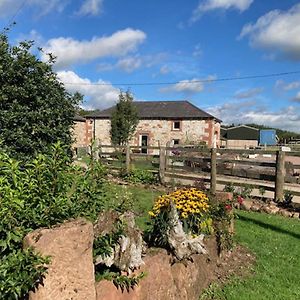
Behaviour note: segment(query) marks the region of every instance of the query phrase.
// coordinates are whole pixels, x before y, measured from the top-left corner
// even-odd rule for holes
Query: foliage
[[[276,131],[276,135],[278,136],[280,144],[287,141],[290,141],[295,138],[300,138],[300,134],[295,132],[285,130],[277,128],[270,127],[268,126],[251,123],[247,124],[244,125],[248,126],[259,129],[275,129]],[[240,124],[233,124],[226,126],[227,125],[222,125],[222,127],[227,128],[233,127],[237,125],[242,125]]]
[[[111,255],[115,246],[117,245],[121,236],[124,235],[124,228],[123,224],[119,221],[116,225],[113,231],[104,235],[102,235],[94,239],[93,248],[93,256],[95,260],[98,256],[104,258]]]
[[[118,212],[123,213],[127,211],[133,211],[134,205],[136,201],[136,200],[133,194],[128,190],[127,186],[121,186],[121,190],[114,191],[114,192],[110,194],[110,201],[106,204],[106,209],[112,209]],[[112,191],[114,187],[110,186],[109,187],[110,191]]]
[[[73,120],[78,104],[82,100],[82,96],[77,93],[73,95],[67,93],[62,83],[58,80],[57,75],[52,69],[54,59],[50,56],[49,61],[46,63],[39,60],[36,56],[32,54],[33,41],[25,41],[16,46],[11,46],[6,35],[2,33],[0,38],[0,139],[2,142],[2,147],[12,156],[19,159],[26,160],[36,157],[36,153],[44,153],[48,151],[50,145],[58,141],[67,146],[69,155],[71,152],[70,147],[72,143],[71,133],[71,129],[73,125]]]
[[[0,248],[1,272],[11,280],[1,282],[1,289],[11,293],[4,299],[14,299],[16,293],[24,295],[30,286],[34,286],[37,277],[43,270],[40,266],[43,259],[33,255],[29,259],[22,251],[22,240],[27,233],[40,227],[48,227],[72,218],[83,216],[95,221],[99,211],[104,207],[103,200],[104,196],[103,191],[104,175],[105,171],[99,163],[92,161],[90,168],[86,171],[74,166],[69,163],[69,158],[66,152],[66,147],[57,142],[47,154],[40,154],[30,162],[22,163],[11,158],[5,153],[0,151]],[[17,267],[13,267],[15,255],[23,260],[23,273]],[[28,280],[22,284],[20,278],[23,274]],[[24,263],[29,263],[25,268]]]
[[[48,257],[44,258],[40,256],[34,252],[30,249],[24,250],[18,249],[1,258],[0,259],[0,299],[8,299],[6,300],[15,299],[13,300],[22,298],[26,296],[28,290],[32,289],[41,283],[47,270],[47,265],[50,261]]]
[[[104,279],[106,280],[113,281],[114,285],[118,288],[120,288],[123,293],[125,290],[128,292],[132,289],[139,284],[140,280],[144,278],[146,275],[145,271],[139,274],[131,276],[121,275],[121,273],[117,270],[112,269],[114,268],[103,268],[103,267],[100,269],[96,267],[96,281],[99,281]]]
[[[223,191],[226,192],[234,193],[235,191],[235,187],[232,182],[228,183],[227,183],[224,188]]]
[[[250,197],[253,190],[253,188],[252,186],[247,184],[243,184],[242,186],[237,187],[231,182],[226,184],[223,190],[224,192],[228,192],[232,193],[234,198],[236,198],[239,196],[241,196],[243,198],[248,198]]]
[[[133,183],[153,184],[157,184],[158,182],[158,176],[152,172],[147,170],[135,169],[133,169],[128,172],[125,170],[121,170],[120,176],[127,181]]]
[[[292,192],[288,190],[285,190],[284,193],[283,202],[281,204],[282,206],[287,207],[291,206],[292,202],[293,196]]]
[[[168,237],[167,233],[169,232],[171,224],[170,223],[169,213],[170,211],[170,207],[168,207],[164,209],[154,218],[152,216],[151,223],[150,221],[148,225],[149,227],[145,232],[145,239],[148,244],[153,246],[162,248],[167,249],[169,249]]]
[[[193,184],[194,187],[199,190],[206,191],[207,189],[205,182],[206,181],[202,178],[198,178],[200,179],[195,180]]]
[[[138,121],[138,117],[137,110],[133,103],[133,98],[132,94],[128,91],[124,92],[121,91],[119,95],[119,100],[111,116],[111,131],[110,129],[111,140],[114,145],[123,145],[128,144],[128,142],[131,138],[134,133],[139,120]]]
[[[220,290],[220,286],[218,284],[214,283],[213,283],[209,285],[209,287],[204,290],[200,296],[199,300],[221,300],[223,299],[222,294]]]
[[[279,140],[280,143],[284,143],[283,142],[292,140],[294,138],[300,138],[300,134],[298,133],[285,130],[280,129],[278,128],[274,128],[262,125],[252,124],[245,124],[248,126],[260,129],[275,129],[276,131],[276,135],[278,136]]]
[[[222,202],[213,201],[214,204],[211,204],[211,208],[210,210],[211,216],[214,221],[214,227],[215,229],[219,253],[225,250],[230,250],[234,247],[233,238],[233,233],[231,229],[232,224],[234,217],[233,208],[236,203],[241,204],[244,200],[241,195],[237,195],[237,196]]]
[[[116,287],[121,289],[122,293],[126,288],[127,292],[129,292],[131,288],[132,289],[139,284],[140,280],[145,277],[146,273],[142,272],[141,273],[135,276],[131,276],[131,277],[123,275],[120,275],[113,278],[113,282]]]
[[[209,215],[209,200],[206,194],[195,188],[188,189],[180,189],[174,192],[165,195],[159,196],[149,214],[151,216],[153,225],[152,230],[160,244],[165,238],[159,236],[169,223],[167,217],[172,202],[174,204],[178,212],[179,218],[182,222],[184,231],[191,234],[196,235],[203,233],[210,234],[212,231],[212,220]],[[151,240],[155,240],[154,236]]]
[[[259,190],[259,194],[263,197],[266,192],[266,191],[265,187],[260,187]]]

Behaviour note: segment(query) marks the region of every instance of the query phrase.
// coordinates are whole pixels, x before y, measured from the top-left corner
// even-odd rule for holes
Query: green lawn
[[[293,300],[300,299],[300,221],[277,216],[273,216],[259,213],[243,212],[238,213],[239,219],[236,220],[236,240],[250,249],[256,256],[257,260],[254,268],[255,272],[254,276],[243,280],[234,280],[221,289],[215,289],[214,297],[207,298],[205,299],[252,300],[265,300],[269,299],[276,300],[290,299]]]
[[[150,219],[148,212],[150,211],[155,200],[161,193],[150,188],[144,188],[137,186],[122,186],[114,184],[109,184],[109,192],[108,199],[109,197],[113,198],[116,194],[120,195],[128,192],[132,194],[133,202],[133,208],[137,215],[136,220],[137,225],[143,230],[146,229],[146,224]]]

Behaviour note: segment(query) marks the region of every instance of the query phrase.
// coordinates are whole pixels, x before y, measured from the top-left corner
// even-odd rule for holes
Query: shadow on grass
[[[270,229],[277,232],[289,235],[295,238],[300,239],[300,234],[295,233],[295,232],[283,229],[277,226],[266,223],[247,216],[243,216],[239,214],[238,213],[238,218],[243,221],[250,222],[251,222],[262,227],[266,229]]]

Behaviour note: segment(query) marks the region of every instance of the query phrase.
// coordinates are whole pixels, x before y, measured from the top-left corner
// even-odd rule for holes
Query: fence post
[[[282,201],[284,196],[284,190],[285,170],[285,152],[284,152],[280,150],[276,152],[276,171],[275,190],[275,201]]]
[[[216,193],[216,189],[217,177],[216,179],[217,172],[216,155],[217,153],[216,148],[212,148],[211,151],[211,166],[210,183],[210,190],[211,194],[215,195]]]
[[[160,183],[163,184],[165,183],[165,178],[166,162],[166,151],[165,147],[160,147],[159,154],[159,173]]]
[[[130,146],[128,143],[126,146],[126,170],[128,174],[130,171]]]
[[[92,159],[97,160],[99,159],[99,140],[97,139],[96,138],[93,142],[91,148],[92,146]]]
[[[168,170],[168,167],[171,163],[171,159],[169,159],[170,155],[170,150],[168,150],[166,149],[165,156],[166,156],[165,159],[165,170]],[[171,143],[169,140],[166,144],[166,148],[168,148],[170,148],[171,144]]]

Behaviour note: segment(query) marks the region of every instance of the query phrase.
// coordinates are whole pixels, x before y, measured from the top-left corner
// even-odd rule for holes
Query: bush
[[[94,221],[104,206],[104,193],[103,188],[105,169],[97,162],[92,161],[89,169],[85,171],[70,164],[67,148],[58,143],[51,147],[50,154],[39,155],[30,162],[23,164],[11,158],[7,154],[0,151],[0,263],[0,291],[4,296],[0,299],[17,299],[20,295],[24,295],[37,283],[37,279],[45,270],[44,264],[46,260],[32,252],[22,251],[22,240],[27,233],[40,227],[49,227],[68,219],[82,216]],[[15,265],[19,259],[19,266]]]
[[[13,157],[24,160],[30,160],[36,156],[36,153],[46,153],[50,145],[60,140],[68,149],[68,154],[71,156],[72,137],[70,132],[74,124],[73,119],[82,96],[77,93],[73,95],[69,94],[52,69],[54,61],[49,55],[49,62],[42,62],[36,55],[32,54],[33,41],[22,41],[17,45],[10,45],[7,35],[0,33],[0,93],[1,97],[0,106],[0,123],[1,125],[0,138],[6,151]]]
[[[158,183],[158,176],[155,174],[147,170],[134,169],[129,172],[126,172],[126,170],[122,170],[120,176],[127,181],[133,183],[151,184],[155,184]]]
[[[27,295],[28,290],[33,289],[42,282],[45,273],[47,269],[46,264],[49,263],[49,259],[41,257],[35,253],[30,249],[25,250],[19,249],[15,251],[0,259],[0,299],[22,299]]]

